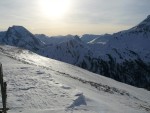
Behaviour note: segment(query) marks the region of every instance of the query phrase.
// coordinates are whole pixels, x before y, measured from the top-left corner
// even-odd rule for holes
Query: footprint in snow
[[[37,71],[36,70],[37,74],[41,75],[39,74],[45,74],[45,72]]]
[[[30,67],[22,67],[19,69],[28,69]]]
[[[56,82],[55,84],[60,84]]]
[[[71,89],[71,87],[66,85],[62,85],[61,83],[60,87],[64,89],[69,89],[67,90]]]

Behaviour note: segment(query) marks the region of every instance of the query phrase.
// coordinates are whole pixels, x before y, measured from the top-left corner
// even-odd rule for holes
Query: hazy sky
[[[43,33],[49,35],[57,35],[76,34],[81,35],[86,33],[91,34],[98,34],[111,33],[119,31],[125,29],[127,29],[137,24],[147,17],[150,13],[150,0],[0,0],[0,31],[5,30],[10,26],[15,25],[20,25],[25,27],[28,29],[33,33]]]

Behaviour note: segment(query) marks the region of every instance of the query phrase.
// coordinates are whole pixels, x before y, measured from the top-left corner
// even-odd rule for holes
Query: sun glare
[[[69,11],[70,4],[70,0],[41,0],[39,1],[40,9],[41,11],[44,16],[56,19],[56,18],[60,18],[64,16],[66,16],[64,15],[68,12],[66,11]]]

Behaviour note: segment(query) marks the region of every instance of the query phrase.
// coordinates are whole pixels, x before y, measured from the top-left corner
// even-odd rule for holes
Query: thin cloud
[[[52,28],[49,30],[55,30],[59,33],[58,34],[62,33],[63,29],[67,29],[68,30],[68,34],[73,33],[73,25],[74,27],[79,29],[81,25],[84,25],[83,29],[80,29],[83,34],[87,29],[87,33],[89,32],[98,33],[98,30],[105,26],[110,27],[109,28],[114,28],[110,26],[117,26],[114,29],[118,30],[122,28],[133,26],[135,25],[145,18],[146,18],[146,16],[150,14],[150,10],[149,3],[150,5],[150,0],[71,0],[72,4],[70,9],[66,16],[61,20],[53,20],[44,18],[40,12],[40,8],[38,6],[38,0],[0,0],[0,14],[1,16],[0,21],[2,25],[0,26],[5,26],[5,29],[6,28],[11,25],[16,24],[20,24],[28,27],[31,28],[31,27],[39,29],[41,27],[46,29],[45,33],[47,33],[49,28]],[[59,30],[55,29],[57,28],[61,28]],[[95,32],[93,30],[93,28],[95,28]],[[107,32],[107,28],[105,32],[106,34]],[[110,31],[112,30],[110,29],[108,30]],[[102,27],[97,27],[100,26]],[[44,31],[43,29],[42,32]]]

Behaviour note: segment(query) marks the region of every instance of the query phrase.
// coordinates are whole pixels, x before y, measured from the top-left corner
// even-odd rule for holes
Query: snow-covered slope
[[[10,26],[2,39],[2,42],[9,45],[16,46],[28,49],[33,51],[37,51],[42,45],[42,42],[36,38],[35,37],[35,36],[26,29],[24,27],[20,26],[12,26],[11,28]]]
[[[4,78],[7,83],[7,89],[8,95],[7,104],[10,109],[7,113],[20,113],[18,112],[27,113],[87,113],[125,113],[123,112],[130,113],[150,113],[150,92],[143,89],[133,87],[113,80],[90,72],[66,63],[61,62],[40,56],[27,50],[25,50],[9,46],[0,46],[0,61],[3,64]]]

